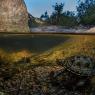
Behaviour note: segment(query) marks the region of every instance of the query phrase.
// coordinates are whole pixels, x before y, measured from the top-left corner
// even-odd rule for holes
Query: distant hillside
[[[29,23],[28,21],[29,25],[30,28],[37,26],[44,25],[46,23],[39,18],[33,16],[29,13],[28,15],[29,19]]]

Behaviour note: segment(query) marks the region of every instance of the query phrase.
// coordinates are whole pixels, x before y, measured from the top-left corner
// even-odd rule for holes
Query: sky
[[[26,4],[29,14],[30,13],[35,17],[40,17],[42,13],[43,14],[46,10],[50,16],[50,14],[51,14],[53,10],[52,6],[55,5],[56,1],[58,3],[62,3],[60,2],[65,3],[64,10],[62,11],[68,11],[66,10],[72,11],[76,11],[76,10],[77,1],[75,0],[24,0]]]

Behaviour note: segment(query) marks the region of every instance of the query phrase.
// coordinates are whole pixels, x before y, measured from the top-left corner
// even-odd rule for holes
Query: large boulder
[[[0,0],[0,32],[29,32],[28,21],[28,14],[26,6],[23,0]]]

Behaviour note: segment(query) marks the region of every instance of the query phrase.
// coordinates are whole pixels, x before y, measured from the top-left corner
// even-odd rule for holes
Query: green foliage
[[[50,19],[47,11],[45,13],[41,15],[40,20],[44,22],[44,25],[48,25],[50,23]]]
[[[47,12],[47,11],[43,14],[41,15],[41,19],[45,19],[43,20],[49,24],[55,25],[59,25],[71,27],[76,26],[80,24],[85,25],[95,25],[95,0],[85,0],[83,1],[79,0],[77,8],[77,15],[74,14],[74,12],[70,11],[63,12],[64,7],[64,3],[59,3],[61,4],[55,3],[57,4],[53,5],[53,8],[54,10],[50,16],[49,18],[49,16]]]
[[[43,14],[42,14],[40,18],[43,20],[48,21],[49,20],[49,16],[47,11]]]
[[[77,20],[74,13],[69,11],[65,12],[63,12],[64,4],[65,3],[61,3],[59,4],[57,3],[54,5],[53,6],[54,11],[53,12],[50,16],[50,18],[47,13],[46,11],[45,14],[41,16],[41,18],[45,18],[45,21],[49,23],[49,24],[58,25],[71,27],[77,25]]]
[[[79,20],[79,24],[80,23],[84,25],[95,25],[95,0],[86,0],[83,2],[79,2],[79,4],[77,8]]]
[[[62,3],[61,4],[56,3],[53,7],[54,8],[54,11],[52,15],[52,17],[54,17],[54,18],[56,21],[55,21],[55,24],[59,24],[61,20],[61,18],[63,13],[63,7],[64,7],[64,4]],[[55,17],[54,16],[55,16]],[[53,19],[53,18],[52,19]]]
[[[58,24],[65,26],[72,27],[77,25],[78,24],[77,21],[77,17],[74,16],[76,15],[72,12],[68,11],[66,12],[64,12],[62,17],[61,18],[60,23]]]
[[[59,25],[63,14],[63,10],[64,4],[60,3],[62,4],[55,3],[57,4],[53,5],[54,11],[51,15],[50,18],[50,23],[52,24]]]

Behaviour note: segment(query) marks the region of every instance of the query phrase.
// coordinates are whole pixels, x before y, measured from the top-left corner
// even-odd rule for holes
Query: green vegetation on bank
[[[64,11],[64,5],[66,4],[62,3],[57,3],[54,5],[53,6],[53,11],[51,15],[49,17],[48,12],[47,10],[44,14],[41,15],[41,19],[45,21],[46,23],[47,21],[47,24],[55,25],[59,25],[69,27],[74,27],[80,25],[88,26],[92,26],[95,25],[95,0],[82,0],[84,1],[78,0],[77,2],[78,4],[76,8],[77,8],[77,12],[69,11]]]
[[[79,23],[85,25],[95,25],[95,0],[85,0],[81,2],[80,0],[78,7],[77,8],[78,13]]]

